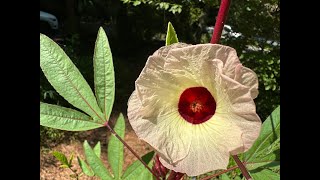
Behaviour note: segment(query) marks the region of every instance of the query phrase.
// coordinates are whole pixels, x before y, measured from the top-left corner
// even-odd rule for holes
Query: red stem
[[[140,157],[125,141],[111,128],[107,122],[104,125],[109,129],[112,134],[122,142],[135,157],[138,158],[139,161],[154,175],[157,180],[159,180],[158,176],[153,172],[150,168]]]
[[[176,172],[172,170],[171,169],[171,174],[170,172],[169,176],[167,180],[180,180],[184,175],[184,173]]]
[[[221,3],[218,14],[214,28],[213,34],[210,43],[215,44],[217,44],[219,42],[224,25],[228,12],[230,5],[231,0],[221,0]]]
[[[252,180],[252,179],[243,163],[241,162],[237,155],[232,155],[233,158],[237,164],[243,175],[247,180]]]

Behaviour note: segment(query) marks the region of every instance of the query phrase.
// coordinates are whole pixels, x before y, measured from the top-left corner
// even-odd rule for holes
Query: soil
[[[53,151],[58,151],[63,153],[69,158],[73,153],[74,157],[72,162],[73,166],[72,169],[76,170],[77,174],[78,173],[82,172],[77,161],[77,157],[84,159],[84,154],[82,145],[85,139],[93,147],[99,140],[101,144],[101,156],[102,160],[108,169],[110,170],[110,166],[107,162],[107,140],[111,135],[106,128],[98,128],[98,129],[82,132],[80,132],[77,134],[75,139],[62,142],[58,145],[53,145],[46,148],[40,148],[40,180],[68,180],[73,179],[69,176],[74,173],[69,169],[59,167],[61,164],[52,154]],[[134,150],[140,157],[149,152],[153,149],[145,142],[139,139],[138,138],[132,129],[127,120],[126,121],[126,127],[125,142],[131,146]],[[124,148],[124,170],[132,163],[138,159],[126,148]],[[98,180],[98,178],[83,175],[78,179],[83,180]]]

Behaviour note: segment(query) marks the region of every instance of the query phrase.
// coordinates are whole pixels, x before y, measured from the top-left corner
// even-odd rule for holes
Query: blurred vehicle
[[[237,32],[234,32],[231,27],[230,25],[224,25],[223,32],[222,30],[221,38],[231,37],[238,38],[242,36],[242,34]],[[206,27],[206,31],[210,34],[212,34],[214,30],[214,26],[208,26],[210,27]]]
[[[262,37],[253,37],[253,38],[256,43],[257,44],[250,44],[246,45],[246,49],[243,51],[262,51],[260,50],[267,51],[267,52],[271,49],[266,47],[266,45],[269,45],[271,47],[280,47],[280,42],[274,40],[270,40]],[[221,37],[222,39],[227,38],[232,38],[236,39],[240,38],[244,38],[244,36],[243,34],[239,32],[235,32],[231,27],[230,25],[224,25],[224,26]],[[213,33],[214,29],[213,25],[212,26],[206,27],[206,31],[211,35]],[[263,45],[264,47],[263,49],[260,45]]]
[[[54,35],[58,32],[59,26],[58,19],[53,15],[49,13],[42,11],[40,11],[40,33],[46,34],[46,35],[50,36]]]

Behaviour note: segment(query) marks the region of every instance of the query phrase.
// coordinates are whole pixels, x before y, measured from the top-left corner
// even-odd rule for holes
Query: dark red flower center
[[[216,106],[216,102],[212,95],[211,94],[206,88],[202,87],[194,87],[186,89],[180,96],[178,107],[178,110],[181,116],[187,121],[193,124],[199,124],[204,122],[208,120],[215,114]]]

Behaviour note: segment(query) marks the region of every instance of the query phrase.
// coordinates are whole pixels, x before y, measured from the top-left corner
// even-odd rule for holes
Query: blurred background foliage
[[[104,28],[108,36],[113,56],[116,80],[116,95],[113,113],[122,112],[126,115],[127,101],[134,89],[134,83],[149,56],[160,47],[165,45],[165,36],[168,21],[172,22],[180,41],[191,44],[206,43],[210,42],[215,19],[219,9],[220,0],[168,0],[164,1],[156,0],[40,0],[40,10],[54,14],[59,20],[59,31],[54,33],[44,32],[40,25],[40,32],[50,35],[66,52],[76,65],[87,81],[93,88],[93,72],[92,59],[96,35],[100,26]],[[259,97],[255,100],[257,107],[257,112],[263,121],[275,109],[280,102],[280,21],[280,0],[233,0],[231,4],[224,32],[220,43],[235,48],[242,63],[256,72],[259,79]],[[54,91],[40,70],[40,99],[44,102],[70,107],[68,103]],[[54,130],[40,126],[41,142],[52,141],[56,142],[66,137],[64,131]]]

